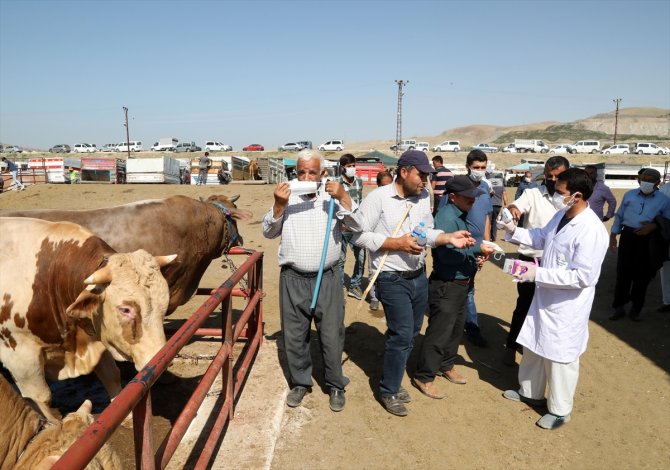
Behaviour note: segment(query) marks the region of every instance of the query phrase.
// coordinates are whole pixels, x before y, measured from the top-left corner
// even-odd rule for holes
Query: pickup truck
[[[519,153],[526,152],[541,153],[545,153],[549,152],[549,148],[542,140],[530,139],[516,139],[514,143],[517,152]]]

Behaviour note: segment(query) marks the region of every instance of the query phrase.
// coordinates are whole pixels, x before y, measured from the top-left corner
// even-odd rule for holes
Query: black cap
[[[423,173],[433,173],[437,171],[431,166],[427,156],[424,152],[417,150],[408,150],[401,155],[397,165],[399,167],[406,167],[410,166],[414,167],[419,171]]]
[[[454,193],[462,196],[475,198],[485,192],[479,187],[475,186],[473,181],[466,175],[459,175],[451,178],[446,182],[445,189],[445,193]]]

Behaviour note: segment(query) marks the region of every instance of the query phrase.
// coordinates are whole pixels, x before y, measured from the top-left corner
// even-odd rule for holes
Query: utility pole
[[[395,82],[398,86],[398,93],[397,116],[396,136],[395,155],[397,155],[399,150],[400,145],[402,140],[402,98],[404,94],[402,90],[405,85],[409,83],[409,81],[399,80],[395,80]]]
[[[128,159],[130,159],[131,158],[130,153],[129,135],[128,118],[128,108],[124,106],[123,109],[125,117],[125,123],[124,125],[126,128],[127,139],[126,144],[127,142]]]
[[[616,145],[617,141],[618,125],[618,121],[619,103],[623,100],[620,98],[619,98],[611,100],[616,104],[615,119],[614,140],[614,145]]]

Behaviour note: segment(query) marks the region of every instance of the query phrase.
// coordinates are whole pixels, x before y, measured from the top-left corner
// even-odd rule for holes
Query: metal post
[[[130,159],[129,129],[128,122],[128,108],[124,106],[123,108],[125,116],[125,122],[124,126],[126,127],[127,141],[126,140],[127,146],[128,159]]]
[[[622,100],[621,98],[617,98],[612,101],[616,103],[615,120],[614,139],[614,144],[615,146],[617,142],[618,124],[618,120],[619,104]]]
[[[400,144],[402,140],[402,97],[404,94],[402,90],[403,86],[409,83],[409,81],[399,80],[395,80],[395,82],[398,86],[398,92],[397,115],[396,138],[395,152],[394,150],[395,155],[399,154],[398,153]]]

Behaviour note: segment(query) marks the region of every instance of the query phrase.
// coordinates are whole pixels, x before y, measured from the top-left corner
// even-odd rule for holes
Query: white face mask
[[[355,177],[356,173],[356,168],[354,167],[346,167],[345,170],[345,174],[348,178],[352,178]]]
[[[524,177],[524,181],[527,183],[530,183],[531,182],[531,178],[526,177],[525,179]]]
[[[552,197],[550,201],[555,208],[559,211],[564,209],[568,209],[574,205],[574,194],[566,204],[565,199],[567,196],[562,195],[557,192],[555,192]]]
[[[655,189],[655,184],[651,182],[644,181],[640,181],[640,189],[643,194],[647,195],[652,193]]]
[[[470,170],[470,174],[469,176],[472,181],[476,182],[480,182],[485,176],[485,171],[483,170]]]

